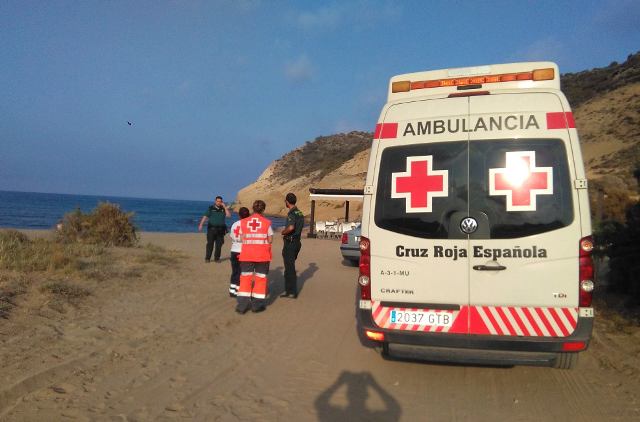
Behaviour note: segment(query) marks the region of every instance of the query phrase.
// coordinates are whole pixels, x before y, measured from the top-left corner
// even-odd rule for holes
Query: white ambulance
[[[569,369],[576,365],[578,354],[589,346],[594,318],[591,297],[594,289],[591,226],[586,177],[576,127],[568,102],[560,89],[560,77],[557,65],[548,61],[492,65],[412,73],[391,78],[387,102],[381,113],[373,141],[365,187],[361,243],[359,319],[367,337],[378,342],[385,354],[398,357],[470,364],[539,365]]]

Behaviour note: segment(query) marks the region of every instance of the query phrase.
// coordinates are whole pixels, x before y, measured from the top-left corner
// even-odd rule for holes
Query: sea
[[[199,223],[212,202],[185,200],[176,200],[120,197],[114,196],[80,195],[7,191],[0,191],[0,229],[32,229],[47,230],[55,227],[67,213],[75,211],[79,207],[83,213],[90,213],[97,207],[99,202],[108,202],[114,204],[118,204],[120,209],[127,212],[134,212],[133,221],[141,231],[152,232],[185,233],[198,232]],[[274,230],[284,226],[285,218],[267,217],[271,222]],[[231,211],[231,217],[226,219],[226,224],[230,228],[233,223],[238,220],[238,215]]]

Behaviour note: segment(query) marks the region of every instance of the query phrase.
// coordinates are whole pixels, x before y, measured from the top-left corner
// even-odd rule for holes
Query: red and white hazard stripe
[[[380,328],[397,330],[431,332],[480,334],[489,335],[506,335],[532,337],[567,337],[576,329],[578,317],[578,308],[509,307],[481,306],[461,306],[461,310],[434,310],[413,308],[389,307],[382,307],[380,302],[372,301],[372,314],[374,321]],[[450,313],[454,322],[449,326],[395,323],[391,322],[391,314],[394,310],[400,312],[406,311],[417,312]]]
[[[578,316],[578,308],[551,308],[529,307],[511,307],[473,306],[470,312],[470,333],[475,334],[508,335],[544,337],[567,337],[576,329]]]

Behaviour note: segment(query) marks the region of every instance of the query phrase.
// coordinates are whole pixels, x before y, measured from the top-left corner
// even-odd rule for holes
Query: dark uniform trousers
[[[294,237],[290,238],[285,236],[284,244],[282,253],[284,264],[285,292],[287,294],[297,295],[298,290],[297,283],[297,276],[295,266],[295,262],[301,249],[301,241],[299,237]],[[289,238],[291,241],[286,240]]]
[[[207,231],[207,237],[206,254],[205,259],[210,261],[213,250],[214,244],[215,242],[215,247],[214,260],[219,260],[221,255],[221,249],[224,242],[224,237],[226,230],[226,226],[213,226],[209,225]]]
[[[238,252],[231,252],[230,257],[231,264],[232,268],[232,271],[230,279],[230,287],[229,292],[231,297],[236,297],[238,288],[240,284],[241,264],[238,257],[241,254]]]

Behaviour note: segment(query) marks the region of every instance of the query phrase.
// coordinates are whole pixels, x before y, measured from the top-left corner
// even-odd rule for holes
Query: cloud
[[[314,12],[307,11],[299,13],[296,18],[296,22],[303,30],[313,30],[330,28],[334,28],[339,24],[341,17],[340,11],[335,8],[326,8],[326,7]]]
[[[305,55],[301,55],[296,62],[290,63],[285,64],[285,74],[290,81],[294,82],[315,81],[315,72],[309,61],[308,57]]]

